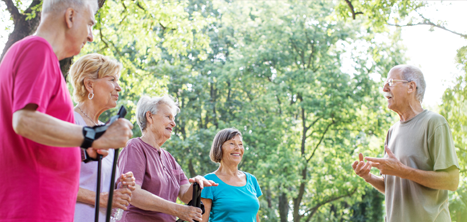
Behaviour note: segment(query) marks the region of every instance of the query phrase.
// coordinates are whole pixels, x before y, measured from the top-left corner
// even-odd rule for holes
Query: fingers
[[[131,129],[133,128],[132,123],[125,119],[121,118],[111,124],[104,134],[98,139],[93,142],[93,148],[98,149],[106,149],[110,148],[114,149],[119,148],[125,146],[127,141],[133,136]]]
[[[366,157],[364,158],[368,161],[375,162],[379,163],[385,161],[385,159],[383,158],[378,158]]]
[[[363,154],[361,153],[359,153],[359,161],[363,161]]]
[[[391,150],[389,149],[387,145],[385,145],[385,150],[389,157],[395,157]]]
[[[354,161],[352,165],[352,167],[355,171],[357,165],[359,162],[360,161]]]
[[[94,150],[99,154],[103,156],[104,157],[106,157],[109,153],[107,149],[97,149],[99,150],[92,148]]]
[[[121,188],[116,190],[115,191],[113,197],[113,207],[122,208],[120,209],[127,210],[127,205],[128,207],[131,201],[131,191],[127,188]]]

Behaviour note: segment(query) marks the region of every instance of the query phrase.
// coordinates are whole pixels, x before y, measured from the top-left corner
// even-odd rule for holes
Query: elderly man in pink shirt
[[[92,28],[95,22],[94,15],[98,9],[97,0],[43,0],[42,19],[35,36],[27,37],[13,45],[7,52],[0,65],[0,133],[2,137],[0,144],[0,177],[7,181],[0,186],[0,198],[2,202],[0,209],[0,222],[29,221],[73,221],[73,217],[78,189],[81,157],[79,147],[90,148],[88,154],[95,157],[97,149],[104,149],[122,147],[132,135],[130,122],[121,118],[110,126],[105,133],[97,133],[93,128],[75,125],[71,98],[59,66],[59,60],[78,54],[87,41],[93,41]]]

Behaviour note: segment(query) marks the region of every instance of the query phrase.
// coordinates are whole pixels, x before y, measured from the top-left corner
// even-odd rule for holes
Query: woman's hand
[[[218,184],[211,180],[206,180],[203,176],[199,176],[199,175],[193,178],[190,178],[189,181],[191,183],[197,182],[199,185],[202,190],[206,185],[206,187],[213,186],[218,186]]]
[[[115,190],[113,195],[112,208],[119,208],[127,211],[127,207],[130,203],[131,199],[131,192],[129,188],[120,188],[116,190]],[[110,193],[106,192],[100,194],[100,207],[107,207],[108,200],[109,194]]]
[[[119,186],[117,187],[124,187],[129,188],[132,192],[133,190],[134,192],[136,183],[135,184],[135,179],[132,172],[131,171],[121,175],[119,179]]]
[[[177,208],[178,215],[176,215],[176,216],[185,221],[190,222],[194,222],[194,220],[198,221],[202,221],[202,211],[200,208],[184,205],[178,205],[178,210]]]

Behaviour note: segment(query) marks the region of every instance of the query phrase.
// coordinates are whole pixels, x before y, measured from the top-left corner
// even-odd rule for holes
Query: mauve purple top
[[[140,185],[142,189],[169,201],[176,202],[179,192],[180,186],[190,183],[180,166],[169,152],[163,149],[158,150],[152,146],[146,143],[139,138],[135,138],[128,141],[127,146],[123,149],[118,162],[121,172],[127,172],[132,171],[136,180],[136,184]],[[123,216],[121,221],[134,222],[159,221],[169,222],[174,222],[177,218],[171,215],[159,212],[142,210],[134,206],[130,205],[129,210],[124,212]]]

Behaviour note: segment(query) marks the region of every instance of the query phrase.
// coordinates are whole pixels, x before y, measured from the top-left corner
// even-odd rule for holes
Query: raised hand
[[[380,170],[381,174],[391,175],[401,177],[403,176],[401,176],[405,170],[406,166],[399,161],[388,147],[385,144],[385,150],[388,155],[388,158],[376,158],[366,157],[365,159],[369,161],[371,161],[371,166],[376,168]]]
[[[214,186],[218,186],[218,184],[211,180],[207,180],[202,176],[197,176],[193,178],[192,178],[189,179],[190,184],[191,183],[197,182],[199,185],[202,190],[205,187]]]
[[[202,221],[202,211],[200,208],[184,205],[178,205],[179,208],[177,212],[178,212],[178,214],[177,216],[181,219],[188,222],[194,222],[194,220],[198,221]]]
[[[130,121],[123,118],[120,118],[111,124],[104,134],[98,139],[93,142],[92,147],[95,149],[106,149],[111,148],[115,149],[125,146],[127,141],[133,136],[132,130],[133,126]]]
[[[371,176],[370,172],[371,168],[371,162],[369,162],[369,161],[365,163],[364,161],[363,154],[361,153],[359,153],[359,161],[355,161],[352,165],[352,167],[357,175],[361,177],[366,181],[368,181],[368,178],[369,180]]]

